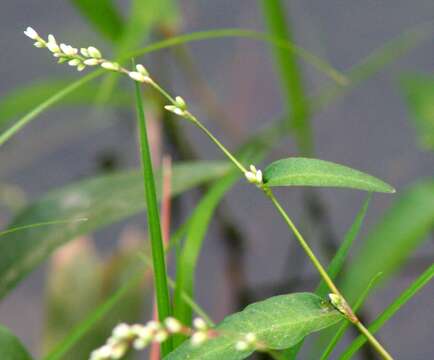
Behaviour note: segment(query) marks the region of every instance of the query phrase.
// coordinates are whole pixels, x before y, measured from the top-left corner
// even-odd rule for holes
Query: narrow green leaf
[[[11,360],[31,360],[32,358],[19,339],[6,328],[0,325],[0,359]]]
[[[267,166],[264,172],[264,182],[269,186],[310,186],[351,188],[375,192],[395,193],[395,190],[391,186],[380,180],[372,176],[345,166],[330,162],[316,159],[304,158],[294,158],[296,157],[278,160]]]
[[[434,263],[420,276],[391,304],[386,308],[383,312],[368,328],[371,333],[374,334],[405,304],[420,290],[431,281],[434,275]],[[351,343],[339,358],[341,360],[350,360],[357,350],[367,342],[366,337],[360,336]]]
[[[203,360],[239,360],[247,358],[252,352],[251,350],[241,351],[235,351],[235,343],[246,334],[251,332],[255,334],[259,342],[268,349],[275,350],[287,348],[297,343],[311,333],[325,328],[335,324],[341,320],[342,316],[325,301],[312,293],[296,293],[273,297],[261,302],[251,304],[242,311],[226,318],[216,329],[219,333],[218,337],[210,339],[198,347],[192,346],[190,341],[185,342],[164,359],[169,360],[187,359],[192,360],[198,359]]]
[[[350,248],[360,232],[361,228],[367,212],[371,198],[373,197],[369,194],[358,213],[355,219],[347,233],[345,235],[344,240],[340,246],[327,269],[329,275],[334,281],[341,270],[348,256]],[[315,292],[319,296],[325,296],[328,292],[328,287],[322,279]]]
[[[174,297],[174,316],[186,325],[191,325],[192,313],[190,306],[181,298],[184,292],[194,299],[193,288],[194,278],[197,261],[209,224],[216,208],[225,194],[235,183],[241,176],[237,173],[232,172],[214,184],[202,199],[195,209],[189,221],[186,238],[185,242],[177,259],[176,286]],[[177,340],[176,345],[180,344],[184,338],[180,336]]]
[[[418,135],[421,147],[430,150],[434,150],[434,76],[430,74],[409,74],[402,76],[400,82],[412,116],[413,123]]]
[[[337,330],[321,356],[320,360],[324,360],[328,359],[333,350],[345,333],[345,332],[352,323],[349,321],[344,321]],[[367,287],[359,297],[356,302],[352,307],[353,311],[357,312],[363,304],[367,298],[371,290],[382,275],[383,274],[379,273],[371,280]]]
[[[70,94],[90,81],[103,74],[105,72],[102,70],[97,70],[84,77],[72,83],[66,87],[51,96],[28,112],[17,121],[10,127],[6,130],[0,133],[0,146],[2,146],[8,139],[14,135],[32,120],[49,108],[56,104],[66,96]]]
[[[401,267],[408,257],[434,228],[434,179],[429,179],[412,186],[400,195],[378,223],[361,243],[361,247],[352,261],[351,265],[345,273],[342,280],[342,290],[350,300],[362,292],[372,277],[379,272],[383,273],[382,282],[386,281],[394,271]]]
[[[146,204],[136,200],[144,197],[143,180],[138,172],[130,172],[98,177],[72,184],[64,188],[49,193],[23,210],[11,223],[7,229],[26,227],[20,231],[16,231],[0,237],[0,297],[4,296],[12,287],[38,264],[51,254],[54,249],[68,241],[101,228],[144,210]],[[175,196],[191,188],[225,174],[231,168],[227,162],[194,162],[177,164],[173,165],[173,172],[172,195]],[[36,224],[49,222],[58,219],[77,219],[86,218],[87,221],[71,222],[62,226],[48,226],[28,227],[29,224]]]
[[[274,51],[280,74],[280,78],[285,96],[285,103],[287,108],[288,118],[289,124],[288,128],[293,128],[299,151],[305,155],[311,154],[313,148],[312,133],[310,121],[310,114],[309,105],[303,83],[302,74],[299,68],[295,54],[289,53],[282,48],[274,47]],[[293,38],[289,27],[289,23],[285,16],[286,9],[281,0],[261,0],[262,7],[268,30],[268,31],[274,38],[284,40],[288,42],[293,42]]]
[[[123,20],[120,12],[113,2],[113,0],[95,0],[91,1],[87,0],[71,0],[72,3],[94,28],[111,41],[116,41],[121,38],[124,30]]]
[[[16,89],[3,96],[0,102],[0,129],[6,125],[15,117],[30,111],[44,101],[44,100],[68,87],[71,82],[70,80],[48,79],[27,84]],[[93,105],[98,88],[98,86],[87,83],[82,85],[80,91],[76,92],[69,92],[64,96],[61,104],[57,102],[57,105],[72,106],[86,106]],[[132,103],[128,93],[119,91],[105,103],[106,106],[115,107],[123,107]]]
[[[172,312],[167,281],[166,262],[160,222],[159,209],[157,201],[156,189],[152,162],[148,138],[146,121],[143,107],[143,103],[140,83],[135,81],[137,118],[140,143],[140,151],[146,202],[147,208],[147,215],[148,231],[151,242],[152,255],[154,274],[154,285],[156,293],[156,298],[158,317],[162,323],[165,319],[171,316]],[[161,344],[162,354],[166,356],[172,349],[172,341],[170,338]]]

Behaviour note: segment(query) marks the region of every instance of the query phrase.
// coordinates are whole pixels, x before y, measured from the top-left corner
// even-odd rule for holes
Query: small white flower
[[[256,175],[256,181],[258,184],[262,184],[263,180],[262,172],[261,170],[257,170]]]
[[[198,317],[196,317],[193,321],[193,326],[198,330],[207,330],[208,328],[207,324],[206,323],[202,318]]]
[[[128,343],[120,343],[118,344],[112,348],[111,358],[114,359],[119,359],[123,357],[127,351],[128,349]]]
[[[164,323],[168,331],[172,333],[176,333],[180,332],[182,328],[182,324],[175,318],[171,317],[169,317],[165,319]]]
[[[146,76],[145,76],[139,72],[135,72],[133,71],[128,73],[129,77],[136,81],[141,82],[145,82],[146,78]]]
[[[238,351],[244,351],[248,349],[249,348],[249,344],[245,341],[241,340],[235,343],[235,349]]]
[[[136,67],[137,72],[138,72],[145,76],[146,77],[150,76],[149,75],[149,74],[147,70],[143,65],[139,64],[137,64]]]
[[[71,56],[73,56],[77,54],[78,53],[78,49],[72,47],[72,46],[61,43],[60,46],[61,51],[66,55]]]
[[[139,351],[144,349],[149,343],[149,342],[144,339],[140,338],[134,340],[133,345],[134,349]]]
[[[185,111],[176,106],[172,105],[167,105],[163,107],[165,108],[165,109],[179,116],[183,116],[185,115]]]
[[[131,329],[129,325],[125,323],[120,323],[122,324],[119,324],[114,328],[112,333],[115,338],[119,339],[123,339],[127,338],[131,336]]]
[[[98,58],[98,59],[102,57],[102,56],[99,50],[96,48],[92,46],[88,47],[87,49],[89,56],[90,56],[94,58]]]
[[[110,62],[106,61],[102,63],[101,66],[102,67],[105,69],[114,71],[118,71],[120,67],[119,64],[118,64],[114,62]]]
[[[186,108],[186,104],[185,100],[181,97],[180,96],[176,96],[175,100],[177,104],[178,107],[185,110]]]
[[[167,340],[168,336],[168,335],[167,331],[163,330],[158,330],[154,337],[154,341],[158,343],[161,343]]]
[[[81,47],[80,52],[84,57],[89,57],[89,54],[88,49],[84,48],[82,48]]]
[[[254,184],[258,186],[261,186],[263,183],[263,175],[261,170],[255,169],[257,168],[253,165],[250,165],[250,171],[246,171],[244,175],[249,182]]]
[[[199,346],[205,342],[208,338],[208,336],[206,332],[202,331],[198,331],[193,334],[190,341],[193,346]]]
[[[252,183],[256,182],[256,178],[255,174],[251,173],[253,172],[248,171],[246,173],[245,171],[245,176],[250,183]]]
[[[81,71],[85,69],[86,66],[83,64],[79,64],[77,67],[77,71],[81,72]]]
[[[53,53],[57,53],[60,52],[60,49],[56,41],[55,37],[51,34],[49,34],[48,37],[48,41],[46,45],[49,50]]]
[[[78,59],[73,59],[68,61],[68,65],[72,66],[76,66],[80,64],[82,62]]]
[[[34,40],[38,39],[39,37],[38,33],[31,27],[27,27],[27,28],[24,32],[25,35]]]
[[[90,66],[94,66],[98,64],[99,62],[99,60],[97,59],[92,58],[84,60],[84,64]]]
[[[147,325],[146,323],[146,328],[150,329],[149,330],[154,332],[160,329],[161,329],[161,324],[159,322],[152,320],[150,321],[148,321]]]
[[[34,46],[38,48],[42,48],[46,46],[42,43],[43,42],[38,41],[34,43]]]

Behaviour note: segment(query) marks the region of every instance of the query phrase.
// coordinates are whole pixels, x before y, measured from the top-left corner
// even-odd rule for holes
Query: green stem
[[[361,322],[357,322],[359,323],[355,324],[356,326],[359,330],[368,340],[371,344],[382,357],[383,359],[388,360],[393,360],[392,356],[387,352],[384,348],[372,334]]]
[[[162,321],[171,315],[171,307],[168,288],[165,259],[164,247],[162,239],[159,215],[152,164],[149,145],[145,118],[140,87],[139,83],[136,82],[136,91],[137,117],[140,139],[140,150],[143,173],[145,193],[147,208],[148,229],[151,241],[152,256],[154,272],[154,279],[159,320]],[[168,354],[172,349],[172,341],[169,339],[161,345],[163,356]]]

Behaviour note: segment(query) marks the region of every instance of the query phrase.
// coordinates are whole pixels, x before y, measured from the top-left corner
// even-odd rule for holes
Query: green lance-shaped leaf
[[[394,188],[381,180],[365,173],[342,165],[327,161],[308,158],[294,157],[278,160],[267,166],[264,172],[264,182],[269,186],[307,186],[330,187],[337,187],[350,188],[374,192],[378,192],[391,193],[395,192]]]
[[[135,214],[145,209],[145,202],[137,200],[143,198],[143,180],[138,172],[129,172],[94,178],[73,184],[61,189],[49,193],[25,209],[13,220],[8,229],[13,229],[32,224],[41,224],[55,220],[71,220],[71,222],[44,226],[27,227],[19,231],[10,232],[0,237],[0,297],[2,297],[21,279],[37,265],[50,255],[55,248],[80,235],[86,234]],[[230,168],[229,164],[222,162],[193,162],[173,165],[173,174],[172,195],[177,195],[195,186],[225,174]],[[84,218],[88,221],[73,221]]]
[[[6,328],[0,325],[0,359],[15,360],[31,360],[32,358],[19,339]]]
[[[208,340],[200,346],[195,347],[188,340],[164,359],[168,360],[194,359],[207,360],[239,360],[247,358],[254,350],[236,351],[235,346],[236,342],[243,339],[244,334],[251,333],[255,334],[257,340],[260,345],[272,350],[284,349],[294,345],[311,333],[325,328],[335,324],[344,317],[320,297],[310,293],[296,293],[273,297],[261,302],[255,303],[248,306],[242,311],[226,318],[221,324],[216,327],[219,336]]]

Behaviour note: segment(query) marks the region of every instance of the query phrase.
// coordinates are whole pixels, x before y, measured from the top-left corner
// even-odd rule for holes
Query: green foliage
[[[409,107],[413,124],[416,129],[419,138],[419,142],[422,147],[428,150],[434,150],[434,76],[426,74],[425,75],[419,74],[408,74],[401,77],[401,83],[403,91]]]
[[[28,352],[17,337],[10,332],[6,327],[0,326],[0,358],[10,360],[32,360],[32,358]]]
[[[380,180],[372,176],[345,166],[330,162],[316,159],[304,158],[286,158],[274,162],[266,167],[264,171],[264,182],[269,186],[309,186],[332,187],[340,187],[358,189],[373,192],[382,192],[391,193],[396,192],[391,186]]]
[[[216,360],[238,360],[247,358],[253,350],[239,351],[234,351],[236,342],[242,339],[244,335],[251,332],[255,334],[259,343],[263,344],[268,349],[280,350],[294,345],[311,333],[325,328],[335,324],[341,320],[342,316],[324,300],[314,294],[306,293],[296,293],[292,294],[277,296],[248,306],[242,311],[228,317],[215,328],[220,335],[207,341],[202,346],[194,347],[187,341],[164,359],[171,360],[187,359]]]
[[[410,187],[399,196],[377,224],[362,242],[357,254],[352,260],[351,265],[343,275],[342,285],[345,293],[351,298],[358,296],[368,284],[371,278],[381,271],[383,281],[387,280],[393,272],[403,265],[409,256],[434,228],[434,183],[432,179],[428,179]]]
[[[111,41],[116,41],[121,38],[125,27],[121,14],[114,4],[114,0],[95,0],[91,1],[85,0],[71,0],[72,3],[80,12],[93,26],[97,30]]]
[[[156,292],[156,299],[158,315],[159,320],[162,321],[172,315],[171,302],[169,296],[169,291],[167,282],[166,263],[160,221],[153,167],[147,131],[147,127],[143,105],[143,102],[140,84],[135,82],[136,98],[136,105],[138,129],[140,144],[140,152],[144,185],[146,206],[147,208],[147,219],[148,229],[151,245],[154,275],[154,284]],[[162,344],[162,352],[164,356],[172,350],[171,338]]]
[[[399,297],[395,299],[369,327],[369,330],[373,333],[377,332],[398,310],[420,291],[423,287],[429,283],[434,276],[434,263],[408,287]],[[347,360],[351,359],[355,352],[366,343],[366,338],[360,336],[350,344],[339,359],[342,360]]]
[[[145,206],[144,202],[136,200],[143,198],[143,180],[138,172],[130,172],[98,177],[72,184],[64,188],[49,193],[23,210],[10,224],[10,229],[36,223],[41,223],[58,219],[78,219],[87,218],[87,221],[72,222],[68,224],[42,226],[26,228],[0,237],[0,296],[2,297],[21,279],[38,264],[51,254],[54,249],[80,235],[89,233],[144,210]],[[174,196],[225,173],[229,168],[228,163],[216,162],[199,162],[174,165],[173,174],[172,195]]]

